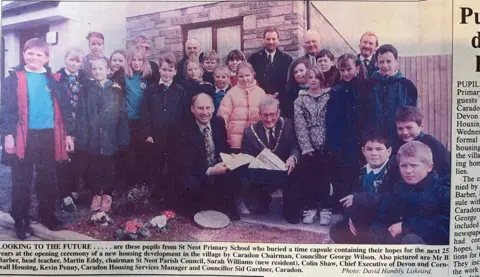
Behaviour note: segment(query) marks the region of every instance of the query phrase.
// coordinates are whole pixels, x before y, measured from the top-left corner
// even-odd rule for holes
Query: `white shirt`
[[[379,167],[374,169],[374,168],[371,167],[369,163],[367,163],[366,167],[366,171],[368,175],[372,170],[375,175],[379,173],[385,166],[388,162],[388,158],[387,160],[383,165]]]
[[[162,79],[160,79],[159,84],[160,86],[162,84],[166,86],[166,87],[170,87],[173,82],[173,78],[172,81],[171,79],[169,83],[165,83]]]
[[[79,75],[78,70],[76,73],[72,73],[65,68],[66,69],[64,69],[67,75],[70,76],[78,76]]]
[[[217,87],[216,88],[215,94],[216,93],[217,93],[221,90],[223,90],[226,94],[226,89],[228,88],[228,84],[225,88],[221,89]]]
[[[275,54],[276,54],[276,49],[271,53],[269,53],[265,48],[265,52],[267,55],[267,59],[269,54],[270,56],[271,54],[271,61],[269,62],[273,62]]]
[[[359,58],[362,63],[364,63],[362,62],[366,59],[368,59],[369,62],[368,63],[372,62],[373,58],[373,53],[370,57],[366,58],[364,58],[364,57],[360,55]]]
[[[35,73],[46,73],[47,71],[45,67],[41,67],[43,68],[38,71],[33,71],[27,68],[27,66],[24,67],[25,71]]]

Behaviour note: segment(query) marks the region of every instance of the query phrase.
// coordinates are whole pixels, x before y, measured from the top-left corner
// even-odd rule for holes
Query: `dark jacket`
[[[185,90],[186,91],[189,98],[190,99],[194,96],[198,94],[203,92],[209,95],[213,98],[215,93],[215,87],[210,83],[202,81],[197,81],[187,78],[181,83],[180,84]]]
[[[326,84],[325,87],[332,87],[340,83],[340,76],[339,71],[336,66],[332,66],[328,71],[324,73],[325,80]]]
[[[116,154],[118,150],[127,148],[129,144],[129,134],[127,113],[123,97],[123,90],[109,80],[105,83],[103,88],[96,82],[91,82],[83,86],[84,91],[83,96],[80,100],[78,110],[78,115],[76,133],[76,144],[79,149],[87,151],[92,154],[103,155],[108,156]]]
[[[382,197],[377,216],[372,226],[372,238],[374,243],[383,243],[385,239],[391,236],[387,229],[394,223],[402,222],[402,235],[412,233],[420,236],[427,244],[434,245],[447,245],[449,241],[450,209],[450,188],[439,183],[437,174],[433,171],[416,185],[408,185],[403,180],[396,184],[393,191]]]
[[[256,73],[255,78],[262,89],[268,94],[273,94],[277,92],[281,94],[285,93],[285,87],[287,80],[287,75],[289,67],[292,62],[292,57],[289,55],[281,51],[277,48],[271,64],[270,65],[264,48],[259,51],[253,54],[248,58],[248,62],[252,65]]]
[[[348,82],[341,81],[341,83],[332,88],[332,92],[327,107],[326,125],[328,130],[327,137],[327,144],[331,151],[338,155],[341,163],[348,165],[356,165],[360,166],[360,162],[362,159],[361,152],[364,120],[365,116],[365,97],[364,82],[361,82],[357,76]]]
[[[188,57],[185,56],[178,62],[177,67],[177,73],[174,78],[174,81],[178,83],[179,84],[187,78],[187,76],[185,76],[186,65],[188,60]],[[204,58],[204,53],[201,53],[199,57],[199,60],[200,64],[203,62]]]
[[[447,148],[439,141],[434,137],[428,134],[421,132],[414,140],[419,141],[427,145],[431,149],[433,156],[434,169],[437,174],[439,178],[439,182],[440,182],[450,187],[451,163],[451,155]],[[404,143],[402,141],[402,146]]]
[[[225,93],[218,93],[216,92],[217,88],[214,88],[214,90],[215,92],[213,96],[215,110],[214,108],[214,116],[216,115],[221,102],[226,94],[232,87],[231,85],[228,85],[226,89],[225,88]]]
[[[298,97],[300,90],[306,90],[309,86],[301,87],[298,83],[294,82],[289,82],[286,86],[286,90],[284,94],[279,95],[278,98],[280,102],[281,115],[288,118],[293,119],[294,115],[294,102]]]
[[[379,131],[388,138],[392,145],[393,149],[397,149],[400,142],[396,129],[395,113],[398,108],[408,106],[417,106],[418,96],[417,89],[413,83],[405,77],[399,70],[394,76],[382,76],[379,72],[375,72],[372,76],[367,85],[368,95],[366,101],[366,111],[367,115],[364,132],[371,132],[375,130]]]
[[[149,61],[150,66],[151,68],[152,74],[148,77],[146,78],[148,84],[154,84],[159,82],[160,78],[159,66],[155,62],[151,61]]]
[[[142,134],[145,139],[152,136],[155,144],[174,149],[178,149],[178,143],[177,139],[179,134],[180,128],[183,126],[186,116],[190,114],[189,108],[190,104],[185,90],[178,84],[172,83],[170,87],[166,88],[165,85],[156,83],[148,87],[145,93],[145,97],[142,104],[140,120],[142,127]]]
[[[69,77],[64,68],[62,68],[56,73],[61,75],[59,81],[63,87],[63,91],[67,93],[68,98],[70,106],[71,116],[68,117],[72,120],[71,125],[73,130],[75,128],[75,124],[76,114],[78,106],[78,102],[80,98],[80,93],[84,92],[81,89],[83,85],[91,81],[86,75],[83,70],[79,70],[77,77],[73,81],[69,81]]]
[[[293,122],[291,119],[285,118],[279,118],[279,119],[275,127],[275,134],[274,136],[279,146],[272,152],[285,162],[290,156],[294,156],[299,162],[300,158],[300,151],[295,132]],[[255,157],[268,146],[268,141],[263,123],[260,121],[245,129],[242,139],[242,153],[248,154]]]
[[[17,156],[22,158],[25,152],[28,133],[26,129],[21,134],[17,134],[17,129],[22,130],[26,128],[23,120],[28,120],[27,114],[19,115],[19,105],[25,105],[28,114],[28,90],[27,86],[24,66],[18,66],[8,73],[11,74],[3,80],[2,85],[0,116],[0,135],[5,136],[11,134],[15,138],[16,148],[16,154],[7,154],[4,146],[2,149],[2,164],[11,165]],[[73,129],[69,100],[63,86],[57,80],[60,76],[52,73],[50,68],[45,67],[47,71],[48,85],[53,98],[58,104],[59,111],[54,104],[54,115],[55,155],[56,160],[60,161],[67,158],[65,148],[65,135],[73,135]],[[19,93],[19,88],[23,88],[22,94],[26,96],[26,101],[22,104],[18,97]],[[19,86],[19,80],[16,74],[24,76],[26,82]],[[61,121],[62,125],[57,124]]]
[[[367,76],[368,78],[372,76],[373,74],[374,73],[379,70],[375,56],[375,53],[372,57],[372,58],[371,62],[370,60],[368,66],[365,67],[367,71]],[[358,54],[356,64],[359,65],[364,64],[360,59],[360,54]]]
[[[214,82],[214,72],[209,72],[205,71],[202,78],[204,81],[212,84],[216,84]]]
[[[179,139],[180,143],[179,164],[182,171],[182,177],[180,181],[184,188],[198,188],[205,184],[207,178],[206,173],[208,167],[206,150],[204,141],[204,137],[195,119],[190,119],[182,128],[182,133]],[[210,122],[213,141],[214,140],[216,161],[221,162],[220,153],[231,153],[227,143],[227,135],[225,127],[225,122],[220,118],[212,117]]]
[[[359,176],[352,186],[353,200],[352,210],[357,210],[363,213],[371,212],[376,213],[378,204],[380,200],[381,196],[392,191],[394,186],[401,178],[397,161],[395,156],[391,156],[384,168],[379,172],[372,184],[368,184],[368,189],[366,190],[364,186],[364,178],[366,174],[366,166],[362,167]]]

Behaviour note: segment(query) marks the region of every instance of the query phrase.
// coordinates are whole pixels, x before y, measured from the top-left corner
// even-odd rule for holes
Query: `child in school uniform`
[[[59,230],[63,224],[55,215],[55,205],[57,194],[55,170],[56,170],[56,161],[65,161],[69,158],[66,153],[74,150],[69,104],[69,100],[58,81],[59,76],[51,73],[50,69],[46,66],[49,60],[49,45],[41,39],[33,38],[26,42],[23,49],[24,66],[16,67],[2,83],[0,133],[4,138],[2,158],[2,163],[12,166],[12,208],[11,212],[17,237],[22,240],[30,236],[32,232],[29,219],[30,199],[30,186],[35,172],[36,173],[35,184],[36,193],[39,201],[38,210],[41,223],[51,230]]]
[[[230,84],[230,76],[228,67],[224,66],[222,66],[215,69],[214,74],[215,93],[213,98],[214,102],[214,115],[218,113],[217,112],[221,102],[226,94],[232,87]]]
[[[339,80],[339,74],[338,70],[335,65],[335,58],[333,54],[330,50],[326,49],[321,49],[315,56],[316,62],[317,60],[316,66],[318,66],[324,75],[325,79],[325,86],[326,88],[331,87],[337,84]]]
[[[237,49],[236,49],[229,52],[225,61],[226,66],[229,68],[230,72],[230,83],[233,87],[237,85],[237,70],[238,66],[243,62],[247,62],[245,56],[243,52]]]
[[[361,169],[356,171],[357,177],[353,182],[352,193],[338,201],[345,207],[345,209],[342,220],[334,225],[330,230],[330,236],[335,243],[340,243],[344,244],[353,243],[367,243],[369,227],[376,215],[381,196],[393,190],[393,185],[399,180],[400,176],[398,165],[395,158],[391,158],[392,149],[388,141],[379,134],[374,133],[366,136],[363,145],[361,149],[367,163]]]
[[[108,59],[108,58],[104,56],[103,52],[104,48],[104,36],[102,33],[98,32],[90,32],[86,37],[88,41],[89,49],[90,53],[88,53],[85,57],[83,61],[82,69],[83,69],[87,77],[88,77],[92,80],[93,80],[92,76],[91,67],[91,61],[95,60],[96,59],[104,59],[104,58]]]
[[[58,164],[57,172],[58,186],[59,192],[62,199],[62,209],[68,212],[72,212],[76,210],[75,199],[78,198],[77,189],[77,185],[80,178],[85,178],[87,164],[86,153],[77,149],[75,152],[69,153],[69,162],[63,162]],[[56,73],[60,74],[60,82],[64,88],[64,91],[68,94],[65,96],[69,99],[72,122],[72,128],[75,128],[75,124],[77,119],[77,115],[78,102],[82,92],[82,87],[85,83],[90,82],[81,68],[84,56],[84,51],[76,46],[67,50],[65,57],[65,66]]]
[[[308,89],[307,78],[306,74],[308,69],[310,69],[311,65],[308,58],[302,57],[292,63],[289,77],[288,77],[286,93],[279,95],[280,106],[282,117],[293,119],[294,115],[294,102],[298,97],[300,91]]]
[[[351,185],[355,177],[356,173],[363,163],[363,156],[361,153],[361,142],[363,134],[363,121],[365,110],[364,106],[365,90],[365,70],[362,65],[358,70],[356,64],[356,57],[352,54],[344,54],[338,58],[338,66],[341,78],[340,83],[332,88],[330,100],[327,105],[326,126],[329,131],[327,135],[327,144],[332,157],[332,169],[335,173],[332,176],[332,182],[335,188],[334,192],[336,200],[331,201],[334,203],[333,208],[341,210],[337,200],[351,193]]]
[[[439,182],[437,173],[433,169],[433,160],[432,153],[429,147],[420,141],[410,141],[400,147],[397,154],[397,160],[401,176],[401,180],[395,185],[393,191],[384,195],[381,199],[376,217],[370,228],[370,243],[377,244],[417,244],[440,245],[448,245],[449,241],[450,213],[450,187],[444,185]]]
[[[423,115],[417,107],[403,107],[396,110],[395,117],[397,129],[397,133],[403,144],[410,141],[419,141],[430,147],[433,155],[433,162],[434,166],[433,168],[438,175],[439,181],[448,186],[450,185],[451,157],[450,153],[446,147],[434,137],[423,132]]]
[[[185,73],[186,79],[180,84],[186,91],[190,99],[194,96],[200,93],[204,92],[213,97],[215,90],[213,84],[209,82],[205,82],[202,78],[203,78],[204,70],[198,62],[192,61],[188,61],[185,68]]]
[[[305,206],[303,222],[307,224],[312,224],[316,215],[319,202],[321,207],[320,216],[320,224],[325,225],[329,225],[331,220],[330,201],[330,176],[329,172],[330,168],[330,157],[326,145],[326,139],[327,133],[325,120],[327,112],[327,103],[330,98],[330,89],[325,87],[325,80],[320,68],[315,66],[307,70],[308,90],[299,92],[299,96],[294,103],[294,125],[304,164],[304,172],[299,183],[303,185],[302,189],[302,202]]]
[[[206,52],[204,56],[204,58],[202,62],[202,66],[204,71],[203,78],[202,76],[203,81],[213,84],[214,84],[214,73],[215,69],[219,66],[220,62],[220,58],[216,51],[212,50],[213,51]]]
[[[364,132],[367,133],[377,130],[384,134],[391,143],[394,150],[398,148],[401,142],[397,134],[395,120],[395,113],[398,108],[409,106],[417,106],[418,94],[417,89],[414,84],[403,75],[398,69],[398,51],[393,45],[386,44],[379,47],[375,54],[379,70],[371,76],[366,89],[368,94],[366,98],[366,116]]]
[[[181,168],[175,163],[178,149],[179,151],[178,137],[186,117],[190,114],[188,109],[189,103],[187,93],[180,85],[176,84],[173,80],[177,70],[177,65],[175,57],[171,52],[163,55],[159,60],[160,72],[160,80],[158,84],[151,84],[145,93],[145,98],[142,105],[141,116],[142,133],[147,142],[153,144],[153,157],[154,165],[153,169],[154,173],[153,179],[154,187],[152,191],[152,197],[159,201],[163,194],[170,205],[174,204],[175,196],[174,188],[173,184],[176,176],[175,172]],[[167,167],[169,175],[164,179],[164,167],[168,163]]]
[[[92,61],[91,67],[93,77],[95,81],[89,83],[84,86],[84,93],[80,102],[79,115],[76,131],[77,144],[79,148],[88,152],[89,165],[88,170],[93,196],[90,208],[92,212],[99,211],[108,213],[111,209],[115,177],[115,156],[120,149],[127,149],[129,142],[129,137],[127,113],[123,97],[123,91],[121,87],[107,78],[110,70],[109,68],[108,59],[97,59]]]
[[[119,156],[119,171],[126,173],[126,184],[127,188],[139,185],[145,185],[151,182],[151,160],[150,162],[151,145],[145,141],[145,137],[142,135],[141,114],[141,108],[147,87],[149,85],[147,81],[152,74],[150,65],[144,48],[139,46],[133,46],[127,50],[126,57],[126,65],[124,71],[117,71],[112,78],[114,82],[119,84],[124,90],[124,98],[127,109],[130,137],[130,144],[127,153],[122,152]]]

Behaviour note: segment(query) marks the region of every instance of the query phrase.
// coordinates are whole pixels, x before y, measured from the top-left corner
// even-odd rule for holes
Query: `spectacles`
[[[146,51],[150,50],[150,46],[142,46]]]
[[[275,118],[278,114],[278,112],[274,112],[276,113],[262,114],[259,115],[263,118]]]

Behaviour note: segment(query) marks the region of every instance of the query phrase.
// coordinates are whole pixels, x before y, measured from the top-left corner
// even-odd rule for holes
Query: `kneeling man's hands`
[[[395,237],[401,234],[402,234],[402,222],[397,222],[399,223],[392,224],[388,229],[388,230],[392,236],[393,237]]]
[[[347,208],[351,206],[352,206],[353,202],[353,195],[349,195],[339,200],[339,202],[341,202],[345,208]]]
[[[286,167],[288,171],[288,175],[290,175],[290,173],[294,170],[295,166],[295,158],[293,156],[289,157],[286,161]]]
[[[218,163],[210,168],[210,175],[217,175],[224,174],[226,173],[228,169],[225,162],[222,162]]]

